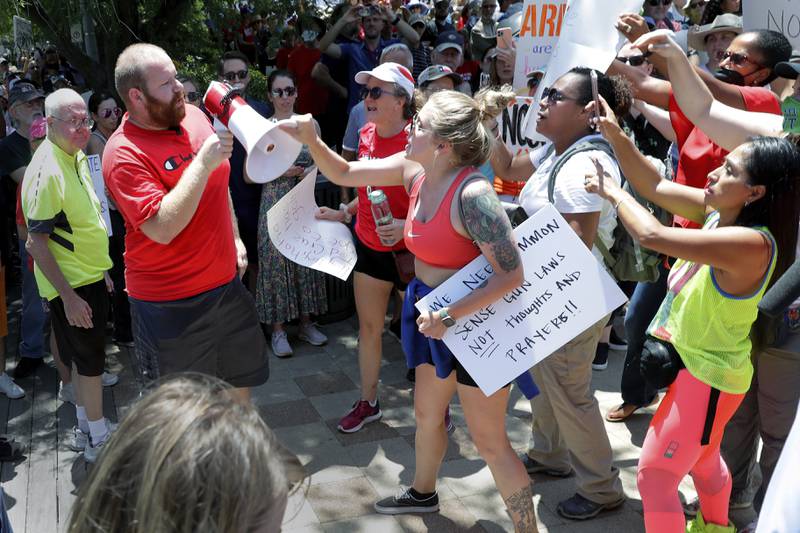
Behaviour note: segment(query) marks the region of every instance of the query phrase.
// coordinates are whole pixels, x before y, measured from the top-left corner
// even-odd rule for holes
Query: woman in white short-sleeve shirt
[[[597,401],[591,390],[592,364],[596,348],[606,322],[607,316],[531,369],[542,394],[533,399],[532,446],[522,458],[529,473],[541,472],[556,476],[564,476],[575,470],[577,490],[573,496],[559,503],[557,509],[562,516],[573,519],[586,519],[621,505],[625,498],[617,470],[612,464],[612,453]],[[507,179],[527,182],[520,194],[519,202],[529,217],[549,203],[548,186],[550,171],[564,153],[576,144],[590,140],[603,142],[592,126],[593,102],[589,68],[575,68],[544,90],[537,116],[537,131],[551,142],[530,154],[512,155],[501,141],[496,143],[491,160],[494,171]],[[555,180],[553,204],[587,246],[591,249],[599,237],[609,249],[613,243],[612,234],[617,223],[613,208],[608,202],[586,192],[584,186],[586,175],[595,173],[594,158],[601,163],[613,180],[620,183],[620,175],[616,159],[599,149],[579,152],[566,159]],[[619,116],[626,114],[632,101],[630,90],[622,81],[597,72],[599,92]]]
[[[600,213],[597,224],[595,240],[600,238],[608,250],[613,244],[613,231],[618,223],[612,206],[606,201],[586,192],[584,188],[584,176],[591,173],[596,169],[591,159],[596,159],[618,185],[622,182],[616,160],[600,150],[591,150],[583,152],[579,152],[567,159],[556,178],[553,196],[553,203],[556,209],[569,220],[569,215]],[[548,194],[548,183],[551,170],[559,157],[551,148],[549,143],[529,153],[529,160],[535,169],[520,194],[519,201],[526,213],[530,216],[549,203]],[[603,139],[599,134],[590,134],[580,138],[575,144],[590,140]],[[597,248],[593,247],[593,253],[602,263],[603,259]]]

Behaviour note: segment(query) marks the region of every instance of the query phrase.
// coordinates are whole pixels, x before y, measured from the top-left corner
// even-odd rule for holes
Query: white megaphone
[[[282,121],[272,122],[265,119],[259,114],[228,84],[212,81],[203,99],[206,109],[241,142],[247,153],[245,169],[250,180],[256,183],[265,183],[273,180],[284,174],[296,160],[302,148],[302,144],[277,127]]]

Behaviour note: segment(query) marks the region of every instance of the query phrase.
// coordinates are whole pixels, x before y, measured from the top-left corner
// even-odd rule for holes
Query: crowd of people
[[[800,124],[800,57],[783,34],[765,29],[743,31],[741,2],[728,0],[645,0],[641,13],[620,13],[615,29],[628,40],[605,73],[577,65],[542,90],[543,70],[528,73],[524,87],[512,87],[518,49],[501,36],[520,34],[522,1],[477,0],[463,4],[392,1],[386,4],[340,4],[328,17],[294,16],[280,28],[280,46],[270,46],[264,19],[248,12],[216,62],[217,74],[258,113],[303,144],[300,153],[283,175],[263,185],[247,175],[245,147],[228,130],[216,130],[202,101],[206,86],[176,69],[175,58],[154,44],[133,44],[117,57],[113,88],[80,95],[81,76],[48,47],[42,68],[31,58],[16,67],[0,57],[5,138],[0,139],[0,173],[16,216],[3,248],[3,265],[19,260],[21,295],[19,361],[12,373],[0,373],[0,390],[13,400],[26,394],[16,381],[36,373],[49,349],[61,377],[60,399],[74,404],[77,421],[68,446],[95,465],[70,516],[72,531],[145,531],[279,531],[289,487],[303,478],[251,405],[250,390],[269,382],[269,357],[291,357],[297,340],[319,347],[329,341],[315,321],[329,310],[324,273],[287,260],[269,238],[268,213],[313,168],[341,189],[341,205],[320,207],[316,217],[350,225],[357,255],[352,281],[358,324],[359,395],[336,427],[351,434],[382,418],[379,383],[384,328],[401,340],[414,393],[415,457],[413,484],[374,505],[379,514],[438,512],[437,477],[452,426],[448,405],[457,391],[471,438],[490,470],[517,532],[538,531],[530,474],[575,478],[575,493],[556,504],[561,517],[587,521],[627,501],[604,422],[623,422],[658,404],[641,448],[637,478],[647,532],[671,532],[690,531],[734,531],[728,511],[752,506],[761,517],[741,531],[795,531],[797,516],[775,511],[793,492],[782,485],[769,491],[780,456],[799,452],[786,446],[800,399],[800,283],[792,284],[800,221]],[[511,383],[488,397],[442,339],[447,329],[521,285],[525,274],[511,227],[551,204],[629,296],[629,301],[514,380],[532,405],[530,448],[519,457],[512,448],[504,425]],[[102,389],[120,379],[104,368],[109,330],[112,342],[133,348],[134,374],[145,393],[119,426],[103,418]],[[484,285],[436,312],[420,313],[414,304],[482,254],[495,272]],[[503,141],[499,117],[516,96],[536,94],[535,128],[547,141],[529,152],[513,153]],[[603,414],[591,388],[593,373],[607,369],[610,348],[625,351],[620,402]],[[268,73],[265,100],[250,89],[255,68]],[[689,474],[699,498],[681,502],[677,486]],[[0,335],[7,336],[5,272],[0,283]],[[785,305],[759,309],[778,290]],[[93,185],[91,166],[102,174],[103,195]],[[371,208],[382,201],[389,207],[380,219]]]

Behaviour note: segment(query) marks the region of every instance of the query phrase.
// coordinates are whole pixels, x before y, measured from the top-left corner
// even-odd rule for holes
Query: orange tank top
[[[409,209],[404,228],[404,239],[407,249],[422,261],[437,268],[454,269],[459,269],[467,264],[481,253],[479,249],[471,239],[467,238],[455,231],[450,220],[451,206],[455,192],[459,189],[459,185],[468,177],[476,173],[477,169],[469,167],[462,170],[450,186],[433,217],[427,223],[416,220],[414,216],[420,189],[425,180],[424,173],[413,183],[409,196]]]

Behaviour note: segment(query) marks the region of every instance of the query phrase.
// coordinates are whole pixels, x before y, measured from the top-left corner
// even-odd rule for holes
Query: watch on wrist
[[[455,325],[457,321],[450,316],[447,309],[443,308],[443,309],[439,310],[439,317],[445,327],[449,328]]]
[[[401,15],[398,13],[397,13],[395,18],[394,19],[391,23],[392,26],[396,26],[401,19]]]

